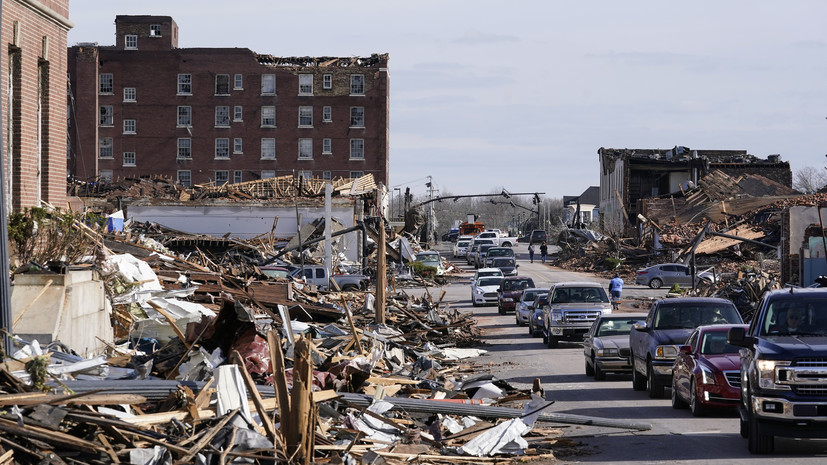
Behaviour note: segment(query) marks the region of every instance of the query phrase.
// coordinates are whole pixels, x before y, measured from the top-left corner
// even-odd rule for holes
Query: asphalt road
[[[695,418],[686,410],[673,410],[669,399],[649,399],[644,391],[633,391],[630,376],[608,374],[606,381],[596,381],[584,374],[584,358],[581,344],[562,342],[557,350],[546,348],[541,339],[529,337],[526,327],[516,327],[514,314],[499,315],[496,306],[473,307],[470,302],[470,279],[473,269],[460,260],[451,260],[467,274],[457,275],[444,289],[452,308],[473,313],[483,334],[487,354],[474,360],[480,364],[488,366],[494,375],[521,389],[530,389],[534,378],[540,378],[547,399],[556,401],[548,411],[623,420],[652,425],[652,430],[643,432],[602,427],[560,424],[565,436],[580,443],[580,447],[557,451],[560,463],[595,464],[649,463],[760,464],[766,463],[803,464],[827,463],[827,441],[811,440],[776,439],[776,452],[771,456],[753,456],[748,452],[746,441],[739,436],[737,414],[724,412],[710,417]],[[525,244],[516,247],[520,274],[533,277],[537,285],[566,280],[582,280],[597,281],[607,286],[608,281],[589,274],[570,272],[537,262],[529,263]],[[655,290],[628,284],[624,288],[624,297],[656,298],[666,290]],[[445,256],[451,257],[447,243],[436,246]],[[621,310],[640,311],[630,308]]]

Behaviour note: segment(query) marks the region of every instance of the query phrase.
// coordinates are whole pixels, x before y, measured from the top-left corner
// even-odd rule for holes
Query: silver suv
[[[575,340],[581,340],[593,323],[599,316],[612,313],[611,303],[606,292],[600,284],[595,282],[561,282],[551,286],[548,293],[549,305],[543,309],[543,341],[551,348],[557,348],[560,339]]]

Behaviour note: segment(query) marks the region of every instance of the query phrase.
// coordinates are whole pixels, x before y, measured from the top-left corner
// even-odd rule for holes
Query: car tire
[[[606,374],[595,362],[594,367],[594,379],[598,381],[601,381],[606,379]]]
[[[505,309],[499,304],[498,305],[498,313],[501,315],[505,315],[506,313]]]
[[[342,286],[341,290],[345,292],[349,292],[357,290],[359,290],[359,286],[358,286],[354,284],[344,284],[346,285]]]
[[[749,436],[749,423],[742,418],[741,416],[741,412],[739,410],[739,432],[742,438],[748,438]]]
[[[659,383],[655,377],[654,371],[650,361],[647,367],[647,382],[646,386],[647,390],[647,393],[650,398],[664,398],[664,387]]]
[[[543,344],[548,344],[548,335],[544,328],[544,330],[542,332],[542,340]]]
[[[693,376],[690,380],[690,394],[689,409],[693,416],[698,417],[705,416],[706,410],[700,401],[697,395],[696,384]]]
[[[750,453],[763,455],[772,453],[774,449],[774,437],[771,435],[763,434],[759,422],[751,412],[749,416],[748,425],[749,430],[748,447]]]
[[[547,339],[547,344],[548,348],[557,348],[559,345],[559,341],[557,337],[549,335]]]
[[[649,287],[653,289],[659,289],[662,287],[663,283],[662,279],[657,278],[653,278],[649,283]]]
[[[673,377],[671,393],[671,404],[673,409],[686,409],[689,405],[682,399],[681,399],[678,393],[677,386],[674,376]]]
[[[533,326],[531,322],[529,320],[528,327],[528,333],[530,337],[535,337],[535,331]]]
[[[593,377],[594,375],[594,369],[592,365],[590,364],[589,360],[585,360],[585,375],[589,377]]]
[[[632,379],[633,389],[636,391],[642,391],[646,389],[646,378],[644,377],[633,367],[633,375]]]

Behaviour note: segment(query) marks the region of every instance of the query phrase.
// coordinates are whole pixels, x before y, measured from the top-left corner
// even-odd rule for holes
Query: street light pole
[[[429,202],[429,212],[428,219],[426,223],[427,230],[426,245],[430,246],[432,240],[433,230],[432,219],[433,221],[433,202]],[[428,175],[428,182],[426,185],[429,190],[429,200],[433,200],[433,191],[432,176]]]

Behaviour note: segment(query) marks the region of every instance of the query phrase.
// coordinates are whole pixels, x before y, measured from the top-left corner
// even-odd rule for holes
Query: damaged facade
[[[81,182],[132,177],[166,176],[184,185],[237,183],[292,174],[306,178],[335,179],[373,175],[377,181],[387,185],[389,145],[388,138],[389,86],[387,53],[361,57],[280,58],[255,53],[245,48],[178,48],[178,26],[170,16],[116,16],[116,45],[100,46],[96,43],[75,45],[68,50],[70,129],[69,173]]]

